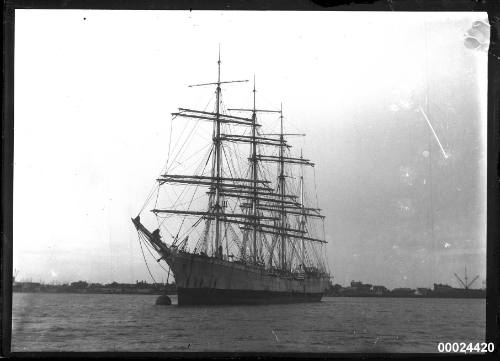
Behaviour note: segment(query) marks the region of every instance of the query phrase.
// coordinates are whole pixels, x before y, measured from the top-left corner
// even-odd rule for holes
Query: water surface
[[[485,337],[485,299],[353,298],[336,298],[324,297],[321,303],[245,306],[155,306],[156,295],[143,295],[13,293],[13,310],[12,351],[257,351],[316,352],[437,352],[437,342],[483,342]],[[177,296],[171,296],[175,304]]]

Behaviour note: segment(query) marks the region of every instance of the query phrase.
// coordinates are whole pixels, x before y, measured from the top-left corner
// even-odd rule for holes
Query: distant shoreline
[[[39,282],[16,282],[14,279],[12,289],[14,293],[46,293],[55,294],[59,293],[78,294],[115,294],[146,295],[177,295],[177,288],[175,283],[148,283],[144,281],[137,281],[134,283],[121,283],[115,282],[104,284],[81,281],[72,282],[68,284],[46,284]],[[486,299],[486,289],[464,289],[454,288],[448,285],[438,284],[434,284],[434,289],[422,288],[413,289],[409,288],[397,288],[390,290],[383,286],[377,285],[365,284],[361,282],[352,281],[350,287],[343,287],[338,284],[332,285],[323,293],[323,297],[368,297],[391,298],[456,298],[463,299],[467,298]]]
[[[79,291],[77,290],[61,291],[31,290],[27,291],[17,290],[13,290],[13,293],[28,293],[35,294],[33,293],[56,294],[113,294],[136,295],[165,295],[163,294],[171,295],[175,295],[178,293],[169,291],[167,292],[159,291],[147,292],[125,291],[118,291],[114,292],[106,291],[107,292],[99,291]]]
[[[25,282],[27,281],[17,282],[14,280],[12,288],[14,293],[48,293],[55,294],[60,293],[83,294],[147,294],[151,295],[176,294],[176,285],[172,283],[165,284],[159,283],[150,284],[144,281],[136,281],[136,283],[122,283],[114,282],[106,284],[94,283],[89,283],[85,281],[78,281],[67,284],[46,284],[39,282]]]
[[[441,295],[371,295],[330,295],[326,294],[322,297],[343,298],[433,298],[448,299],[452,298],[457,299],[485,299],[487,296],[463,296]],[[21,291],[17,290],[12,292],[14,293],[27,294],[25,293],[36,294],[40,293],[47,294],[106,294],[129,295],[162,295],[166,294],[170,296],[178,294],[175,292],[166,292],[168,293],[160,292],[123,292],[119,291],[115,292],[108,292],[78,291],[66,291],[62,292],[60,291],[56,292],[52,291]]]

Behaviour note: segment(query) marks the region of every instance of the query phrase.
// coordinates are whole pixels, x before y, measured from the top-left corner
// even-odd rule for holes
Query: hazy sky
[[[167,156],[171,112],[182,106],[202,108],[213,94],[188,88],[187,84],[214,81],[218,46],[222,49],[223,79],[248,79],[257,75],[258,101],[265,107],[277,107],[282,101],[288,129],[308,133],[302,144],[306,156],[315,162],[320,206],[326,216],[329,266],[336,282],[343,284],[356,280],[389,286],[431,287],[433,282],[444,282],[457,286],[452,272],[462,273],[466,264],[470,275],[486,276],[486,122],[487,54],[464,47],[464,35],[474,21],[488,18],[482,13],[247,12],[16,10],[15,50],[14,243],[14,268],[19,270],[19,279],[65,282],[74,280],[134,282],[142,279],[150,281],[130,218],[137,215]],[[224,96],[226,103],[238,106],[250,105],[249,85]],[[445,157],[429,127],[430,122],[445,152]],[[161,279],[162,270],[153,263],[156,279]]]

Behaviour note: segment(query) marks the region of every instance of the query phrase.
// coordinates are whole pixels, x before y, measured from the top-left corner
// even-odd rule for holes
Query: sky
[[[132,282],[150,279],[130,217],[137,216],[167,157],[171,113],[182,107],[202,108],[211,97],[210,91],[186,87],[191,84],[215,81],[218,49],[220,44],[223,79],[250,79],[256,74],[258,106],[277,108],[283,102],[286,130],[307,133],[301,145],[306,156],[315,163],[319,203],[326,217],[327,260],[335,283],[346,285],[353,280],[392,287],[431,287],[434,282],[459,286],[452,273],[479,275],[478,287],[486,278],[486,125],[487,53],[464,47],[464,35],[474,21],[487,19],[484,13],[417,13],[313,12],[16,10],[15,38],[14,269],[18,271],[18,279],[57,283],[84,280],[91,282]],[[223,94],[227,105],[250,106],[250,84]],[[167,277],[149,256],[149,263],[157,280]]]

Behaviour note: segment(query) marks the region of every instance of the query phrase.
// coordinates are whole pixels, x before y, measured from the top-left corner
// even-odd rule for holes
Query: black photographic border
[[[17,358],[49,357],[54,358],[131,358],[135,359],[150,358],[299,358],[393,358],[451,356],[444,354],[394,353],[390,354],[364,353],[305,353],[215,352],[200,353],[162,352],[15,352],[11,352],[12,303],[13,181],[14,125],[14,65],[15,9],[70,9],[175,10],[254,10],[263,11],[270,10],[293,11],[396,11],[401,12],[440,11],[462,12],[476,11],[487,12],[491,28],[488,62],[487,149],[487,255],[486,342],[494,342],[496,352],[486,356],[491,357],[499,354],[499,325],[500,319],[498,294],[500,267],[499,263],[500,221],[499,207],[500,193],[500,4],[498,0],[393,0],[380,1],[360,0],[260,0],[254,1],[236,0],[228,1],[214,0],[209,2],[201,0],[19,0],[5,0],[3,6],[3,77],[2,146],[2,189],[1,193],[2,213],[2,238],[0,251],[1,265],[0,289],[1,293],[1,353],[2,357]],[[468,357],[484,356],[469,354]]]

